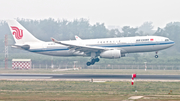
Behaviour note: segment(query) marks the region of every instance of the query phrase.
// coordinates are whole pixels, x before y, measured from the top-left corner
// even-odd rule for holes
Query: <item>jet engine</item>
[[[103,58],[114,59],[122,57],[121,56],[121,50],[109,50],[105,51],[101,53],[100,52],[100,57]]]

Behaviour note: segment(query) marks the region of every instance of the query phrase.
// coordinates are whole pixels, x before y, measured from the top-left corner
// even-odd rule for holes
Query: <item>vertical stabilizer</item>
[[[36,38],[27,30],[18,22],[15,20],[8,20],[5,22],[7,22],[11,32],[16,43],[17,44],[23,44],[27,42],[42,42],[42,41]]]

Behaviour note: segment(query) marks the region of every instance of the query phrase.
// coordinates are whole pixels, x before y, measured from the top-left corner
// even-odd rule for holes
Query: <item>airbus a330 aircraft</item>
[[[99,62],[99,57],[102,58],[115,59],[123,57],[125,57],[125,54],[129,53],[144,52],[152,52],[152,51],[156,52],[155,58],[158,58],[157,52],[164,49],[168,48],[174,45],[174,42],[165,37],[155,36],[141,36],[131,37],[111,38],[91,39],[82,40],[82,39],[77,36],[75,36],[76,40],[66,41],[57,41],[56,39],[52,38],[52,42],[45,42],[40,40],[36,38],[20,24],[15,20],[8,20],[7,22],[8,24],[14,39],[16,43],[12,47],[19,48],[20,48],[28,51],[37,53],[42,54],[54,56],[89,56],[91,57],[91,61],[86,63],[88,67],[89,66],[92,65],[96,62]]]

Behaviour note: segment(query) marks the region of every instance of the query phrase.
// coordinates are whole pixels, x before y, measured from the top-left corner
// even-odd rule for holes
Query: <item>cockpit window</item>
[[[165,41],[169,41],[169,39],[165,39]]]

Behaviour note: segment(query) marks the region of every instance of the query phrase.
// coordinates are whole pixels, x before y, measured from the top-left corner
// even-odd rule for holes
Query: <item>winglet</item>
[[[75,34],[75,39],[78,40],[83,40],[81,38],[76,35]]]
[[[55,38],[51,37],[51,40],[56,43],[58,42]]]

